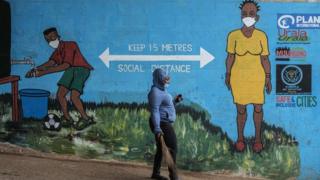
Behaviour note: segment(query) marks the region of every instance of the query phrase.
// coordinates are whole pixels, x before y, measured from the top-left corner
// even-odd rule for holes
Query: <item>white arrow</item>
[[[110,67],[110,61],[200,61],[200,68],[204,67],[206,65],[215,59],[216,58],[204,49],[200,47],[200,55],[111,55],[108,47],[99,57],[108,68]]]

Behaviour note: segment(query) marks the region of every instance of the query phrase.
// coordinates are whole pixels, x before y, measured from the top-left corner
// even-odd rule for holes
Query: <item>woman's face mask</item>
[[[163,81],[165,88],[168,88],[170,83],[170,77],[168,76],[166,77],[165,77]]]
[[[256,22],[256,21],[255,17],[246,17],[242,19],[243,24],[247,27],[249,27],[253,26]]]
[[[57,39],[49,42],[49,46],[50,46],[55,49],[58,47],[59,43],[59,39],[57,37]]]

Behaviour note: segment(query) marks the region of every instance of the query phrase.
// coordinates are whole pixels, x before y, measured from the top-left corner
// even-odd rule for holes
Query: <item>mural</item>
[[[316,3],[285,3],[289,8],[278,2],[259,2],[250,0],[217,2],[208,0],[200,1],[121,1],[97,0],[91,1],[79,0],[48,2],[10,0],[12,21],[11,42],[11,75],[0,79],[0,140],[45,152],[75,155],[85,158],[125,161],[148,164],[152,167],[157,148],[154,135],[150,130],[149,123],[152,114],[148,102],[148,93],[153,84],[152,73],[159,68],[171,77],[171,83],[165,90],[175,98],[183,94],[183,101],[175,105],[176,120],[172,125],[176,135],[177,142],[176,165],[178,169],[278,179],[298,178],[305,179],[318,179],[320,175],[318,152],[319,142],[316,137],[319,134],[317,112],[319,86],[316,82],[319,78],[317,72],[318,68],[317,53],[320,19],[317,10],[320,4]],[[61,37],[71,40],[65,42]]]
[[[86,80],[87,80],[90,74],[90,70],[93,70],[92,66],[87,62],[81,53],[78,46],[76,42],[70,41],[63,41],[61,40],[56,28],[52,27],[45,30],[43,32],[45,39],[48,43],[48,45],[55,49],[48,61],[43,64],[32,69],[26,73],[26,78],[35,77],[39,77],[43,76],[47,74],[65,71],[61,78],[57,83],[59,87],[58,89],[57,96],[63,115],[61,123],[63,127],[70,127],[75,125],[75,129],[81,130],[90,125],[95,123],[92,117],[89,117],[84,110],[80,97],[83,92]],[[70,116],[68,111],[67,104],[66,94],[71,93],[70,98],[73,104],[81,115],[81,118],[75,123]]]
[[[63,128],[59,131],[49,131],[43,129],[43,123],[33,119],[25,120],[17,127],[12,124],[9,113],[10,95],[6,94],[1,96],[1,100],[4,105],[1,109],[2,118],[1,129],[1,140],[22,146],[29,147],[46,152],[53,152],[61,154],[72,154],[87,158],[93,158],[105,160],[117,159],[117,160],[146,162],[151,165],[155,151],[154,137],[149,129],[149,120],[150,114],[146,104],[130,103],[100,103],[88,102],[84,103],[87,108],[87,113],[96,119],[97,123],[84,130],[80,131],[69,128]],[[208,112],[203,109],[198,105],[190,102],[186,104],[181,104],[176,107],[177,113],[177,118],[174,124],[178,142],[177,164],[178,168],[195,171],[212,171],[218,173],[244,173],[242,175],[259,176],[282,179],[299,175],[300,161],[297,141],[282,128],[262,123],[263,130],[262,137],[265,143],[264,151],[259,154],[253,152],[248,146],[244,153],[236,153],[232,139],[221,128],[210,123],[211,118]],[[61,116],[62,114],[57,105],[59,103],[54,99],[50,99],[49,104],[49,113],[53,113]],[[78,115],[76,109],[71,109],[70,116],[77,120]],[[253,142],[254,138],[248,138],[248,142]]]
[[[237,150],[241,152],[245,150],[245,145],[243,133],[247,116],[247,112],[246,108],[247,104],[253,104],[254,108],[253,116],[255,127],[255,140],[253,146],[253,152],[259,152],[262,150],[263,146],[261,139],[261,123],[263,120],[264,87],[269,95],[272,88],[271,84],[270,63],[268,57],[269,53],[267,37],[263,31],[256,29],[254,25],[258,21],[260,16],[256,13],[260,10],[260,6],[254,1],[245,1],[240,5],[242,22],[245,23],[241,29],[230,32],[227,39],[227,50],[228,54],[226,62],[226,84],[228,89],[232,89],[232,93],[237,110],[237,119],[238,139],[235,146]]]

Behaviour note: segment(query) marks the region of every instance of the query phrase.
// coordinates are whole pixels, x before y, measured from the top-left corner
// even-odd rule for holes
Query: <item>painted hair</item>
[[[52,32],[57,32],[57,29],[55,27],[51,27],[46,29],[43,31],[44,36],[45,35],[47,35]]]
[[[258,13],[259,9],[260,11],[260,6],[258,4],[255,0],[246,0],[242,1],[242,2],[239,7],[241,10],[242,10],[245,5],[251,3],[255,5]]]

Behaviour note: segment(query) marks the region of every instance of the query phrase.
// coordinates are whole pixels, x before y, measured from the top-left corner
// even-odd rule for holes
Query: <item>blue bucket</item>
[[[23,89],[19,91],[19,93],[21,101],[22,112],[23,118],[33,118],[41,120],[48,114],[48,97],[50,96],[50,92],[45,90],[39,89]]]

